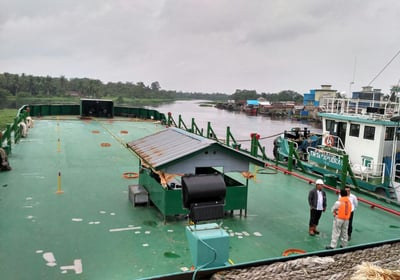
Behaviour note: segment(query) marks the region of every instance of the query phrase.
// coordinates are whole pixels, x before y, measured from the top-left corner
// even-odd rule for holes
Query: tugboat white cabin
[[[322,119],[323,132],[322,139],[322,145],[330,149],[334,153],[342,152],[348,155],[350,166],[356,177],[371,185],[368,189],[379,194],[385,195],[397,200],[400,196],[399,183],[400,167],[400,158],[398,136],[400,122],[399,109],[399,103],[391,102],[383,102],[374,100],[348,99],[333,99],[327,99],[324,105],[325,111],[318,114]]]

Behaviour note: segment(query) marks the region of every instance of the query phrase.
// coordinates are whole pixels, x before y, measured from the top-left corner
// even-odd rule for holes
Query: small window
[[[358,124],[351,124],[350,127],[349,135],[355,137],[359,137],[360,129],[360,125]]]
[[[326,130],[331,134],[335,133],[334,132],[334,129],[335,121],[331,120],[326,120]]]
[[[392,141],[394,138],[394,134],[395,128],[393,127],[386,127],[385,136],[385,141]]]
[[[375,127],[369,126],[365,126],[364,129],[364,139],[373,140],[374,140],[375,131]]]

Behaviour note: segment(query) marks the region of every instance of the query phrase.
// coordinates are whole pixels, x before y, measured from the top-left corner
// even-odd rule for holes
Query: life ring
[[[325,137],[325,141],[324,141],[326,146],[330,147],[333,146],[334,142],[334,137],[331,135],[327,135],[329,136]]]
[[[140,175],[136,172],[124,172],[123,175],[123,177],[127,179],[132,179],[140,177],[138,176]]]
[[[301,249],[291,248],[290,249],[286,249],[282,254],[284,256],[288,256],[294,254],[303,254],[307,252]]]

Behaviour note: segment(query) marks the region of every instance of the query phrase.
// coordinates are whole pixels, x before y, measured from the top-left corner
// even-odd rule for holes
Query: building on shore
[[[304,96],[303,105],[306,106],[310,106],[317,107],[321,105],[319,104],[322,104],[324,99],[337,97],[338,92],[336,92],[338,91],[334,89],[333,90],[331,85],[321,85],[321,89],[311,89],[309,93],[305,93]]]

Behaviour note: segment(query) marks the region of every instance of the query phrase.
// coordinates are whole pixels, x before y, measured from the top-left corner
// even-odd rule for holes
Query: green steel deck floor
[[[183,269],[192,267],[192,263],[185,235],[186,220],[171,216],[165,225],[158,210],[151,206],[133,206],[128,199],[128,185],[137,183],[137,179],[127,179],[122,176],[124,172],[137,172],[139,162],[135,155],[125,147],[125,143],[163,129],[163,125],[130,119],[122,120],[80,120],[74,117],[55,119],[36,119],[34,128],[30,129],[27,137],[14,147],[9,158],[13,171],[0,173],[0,270],[2,279],[135,279],[167,274],[182,273]],[[287,248],[297,248],[310,252],[321,251],[329,243],[333,217],[328,211],[322,215],[319,228],[322,234],[312,237],[307,234],[309,211],[307,201],[308,192],[313,186],[300,179],[267,169],[267,174],[256,174],[256,178],[249,181],[248,217],[239,217],[238,212],[224,220],[223,226],[230,235],[230,260],[235,264],[280,257]],[[400,220],[398,216],[360,203],[354,218],[354,231],[349,246],[400,238]],[[70,267],[80,258],[82,265],[82,274],[76,274]],[[329,209],[336,199],[336,193],[327,191]],[[45,260],[45,253],[52,253],[55,261]],[[64,193],[56,195],[59,185]],[[240,174],[236,174],[238,179],[245,182]],[[109,147],[103,147],[101,143],[109,143]],[[60,171],[61,184],[57,185]]]

